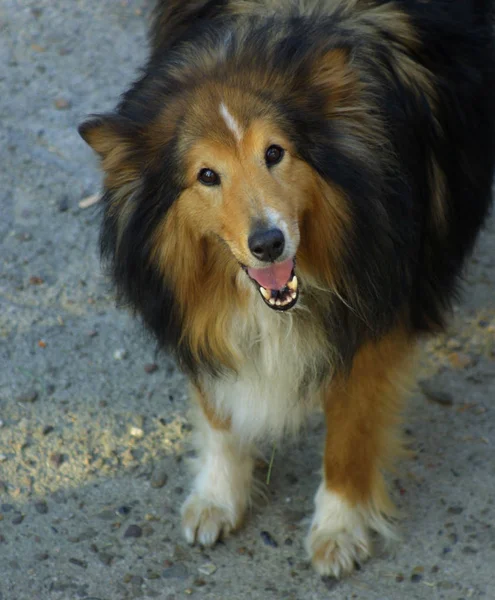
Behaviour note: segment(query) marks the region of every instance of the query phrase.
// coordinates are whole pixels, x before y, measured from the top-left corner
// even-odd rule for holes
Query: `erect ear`
[[[142,151],[139,145],[139,132],[136,126],[118,115],[109,114],[107,115],[96,115],[80,125],[78,129],[79,133],[86,143],[92,147],[102,160],[102,167],[107,176],[105,182],[106,187],[116,187],[135,180],[139,177],[142,158]]]
[[[346,99],[351,100],[357,90],[358,79],[352,69],[350,62],[350,58],[348,49],[340,47],[327,50],[317,59],[311,72],[310,81],[312,85],[328,95],[328,108],[336,108],[346,103]]]

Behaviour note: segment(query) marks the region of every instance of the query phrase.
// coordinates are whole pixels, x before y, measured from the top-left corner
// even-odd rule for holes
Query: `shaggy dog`
[[[199,470],[182,513],[185,538],[208,546],[241,525],[250,498],[255,444],[297,430],[310,409],[322,405],[327,426],[322,476],[306,546],[317,573],[342,576],[371,554],[370,531],[393,539],[392,508],[382,474],[400,450],[398,426],[402,392],[418,337],[441,329],[455,293],[461,269],[489,209],[494,163],[495,72],[492,0],[171,0],[158,3],[151,35],[151,54],[141,78],[125,93],[114,114],[96,116],[79,127],[81,135],[101,157],[105,192],[101,246],[120,297],[138,313],[163,347],[172,352],[188,377],[202,416]]]

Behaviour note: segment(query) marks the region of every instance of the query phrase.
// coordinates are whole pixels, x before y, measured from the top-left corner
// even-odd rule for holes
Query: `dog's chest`
[[[220,414],[230,418],[232,428],[237,435],[246,442],[269,438],[278,438],[284,434],[297,431],[309,410],[318,403],[323,383],[329,379],[331,371],[327,347],[323,340],[318,324],[307,318],[300,320],[296,311],[292,314],[280,314],[262,305],[246,319],[233,322],[231,334],[234,338],[242,361],[238,373],[208,380],[208,397]]]

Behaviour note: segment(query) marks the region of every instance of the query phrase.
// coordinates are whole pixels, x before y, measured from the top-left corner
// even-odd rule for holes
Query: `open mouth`
[[[295,274],[295,262],[293,258],[280,263],[275,263],[265,268],[257,269],[243,266],[243,268],[251,280],[256,286],[265,304],[274,310],[283,311],[289,310],[297,303],[299,295],[299,288],[297,276]]]

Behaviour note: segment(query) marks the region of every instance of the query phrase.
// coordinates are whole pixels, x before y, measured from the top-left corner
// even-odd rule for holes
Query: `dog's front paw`
[[[310,531],[307,542],[308,549],[314,569],[321,575],[328,575],[338,578],[351,573],[357,564],[364,562],[371,555],[371,547],[368,533],[364,526],[358,526],[351,529],[327,529],[323,526],[315,524]]]
[[[350,506],[339,496],[327,490],[322,483],[315,499],[316,509],[314,517],[307,540],[307,549],[314,568],[319,574],[333,576],[337,578],[350,573],[354,570],[356,563],[360,564],[371,556],[371,544],[368,526],[359,510]]]
[[[190,544],[198,543],[205,546],[212,546],[221,538],[225,537],[232,531],[239,527],[243,516],[241,511],[216,504],[212,501],[203,497],[197,493],[192,493],[183,505],[182,512],[182,525],[184,534],[186,541]]]

